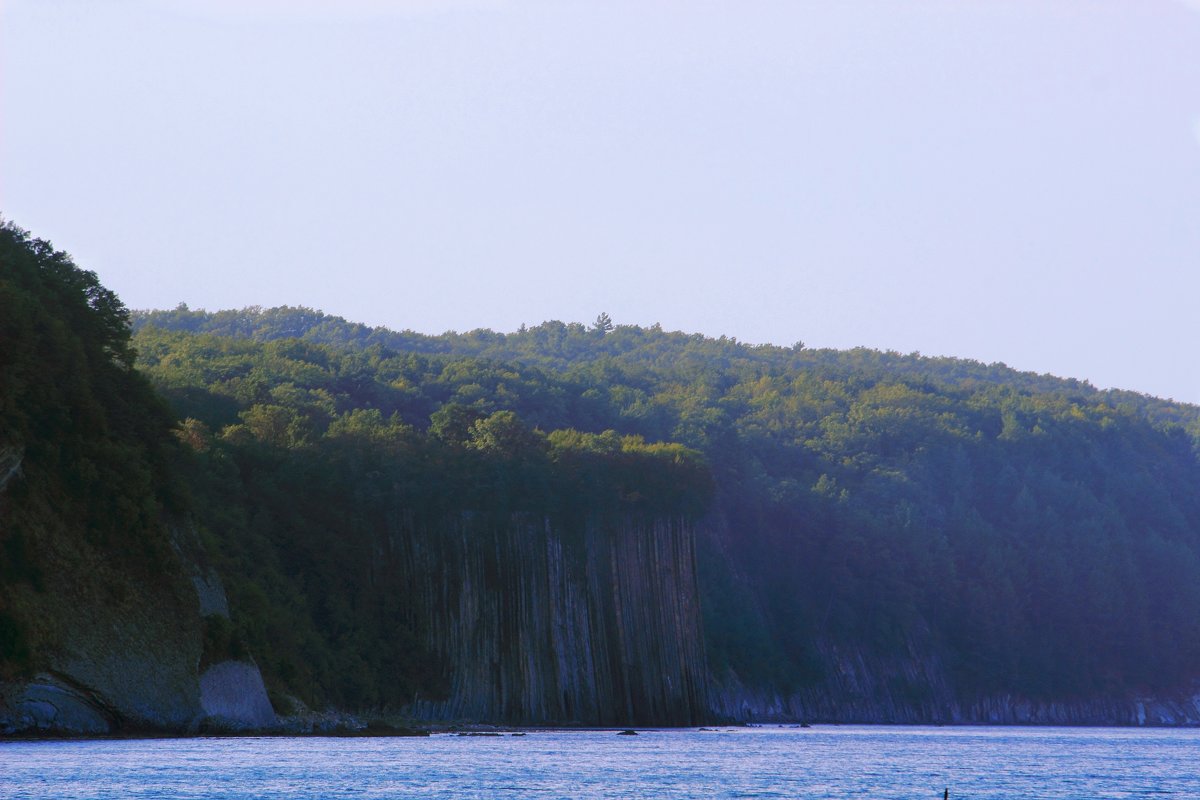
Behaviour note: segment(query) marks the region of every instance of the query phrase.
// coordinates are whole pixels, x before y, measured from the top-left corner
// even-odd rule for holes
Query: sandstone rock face
[[[450,666],[449,697],[414,702],[407,712],[418,718],[536,724],[643,725],[693,725],[706,718],[707,675],[696,585],[694,543],[691,527],[684,520],[628,517],[606,521],[590,520],[568,530],[544,518],[521,517],[495,523],[464,515],[438,531],[414,527],[392,541],[396,556],[420,594],[420,613],[428,615],[429,647]]]
[[[824,681],[786,696],[772,690],[745,687],[733,675],[714,680],[710,700],[711,713],[718,718],[743,722],[815,722],[893,724],[997,724],[1117,726],[1200,726],[1200,695],[1185,693],[1171,697],[1112,696],[1075,698],[1055,701],[1037,700],[1012,694],[978,695],[956,693],[939,658],[910,641],[907,654],[885,658],[869,656],[852,648],[823,647],[821,653],[828,674]]]
[[[60,557],[58,570],[44,573],[42,592],[18,586],[27,625],[36,625],[40,656],[35,677],[13,680],[0,689],[0,715],[13,733],[23,730],[69,733],[98,733],[139,730],[172,732],[189,730],[201,713],[196,669],[201,653],[200,621],[189,585],[172,577],[135,580],[104,567],[89,572],[82,561]]]
[[[137,616],[130,619],[101,618],[103,614],[90,614],[85,611],[77,618],[66,622],[60,651],[51,660],[50,671],[39,673],[31,679],[0,685],[0,733],[22,733],[97,734],[142,730],[181,732],[193,727],[201,712],[194,663],[189,661],[187,649],[173,656],[169,651],[183,643],[168,638],[152,641],[156,631],[142,632]],[[85,632],[91,623],[100,625]]]
[[[192,639],[187,630],[170,631],[169,621],[143,610],[123,618],[84,611],[66,625],[68,632],[62,643],[63,654],[53,660],[55,671],[70,678],[75,684],[86,688],[115,711],[115,718],[122,728],[136,730],[183,731],[194,725],[201,712],[196,670],[200,650],[198,637]]]
[[[416,718],[537,724],[688,725],[707,719],[707,673],[696,583],[693,533],[685,520],[634,516],[557,525],[545,518],[521,517],[489,522],[465,512],[426,526],[410,522],[393,532],[380,555],[397,577],[417,589],[412,615],[420,621],[430,648],[449,669],[448,694],[438,698],[415,698],[407,712]],[[180,567],[177,575],[159,582],[130,581],[116,600],[68,603],[76,573],[55,576],[44,600],[43,618],[51,622],[53,676],[6,686],[0,702],[4,731],[114,732],[146,729],[182,733],[206,727],[237,732],[278,726],[258,668],[251,662],[224,661],[199,672],[202,615],[229,613],[220,578],[197,558],[192,535],[180,528],[173,543]]]
[[[225,661],[208,667],[200,677],[200,704],[205,717],[204,724],[215,728],[237,731],[271,728],[276,724],[276,716],[269,701],[261,674],[256,664],[240,661]]]
[[[278,722],[269,700],[259,667],[251,661],[228,660],[207,666],[199,677],[199,699],[203,726],[211,730],[238,732],[273,728]],[[175,545],[195,588],[200,614],[204,618],[213,615],[230,618],[229,606],[223,583],[215,570],[202,564],[202,552],[190,527],[176,530]]]
[[[0,686],[0,735],[18,733],[32,734],[47,733],[82,735],[107,734],[116,727],[117,713],[101,699],[84,689],[71,685],[60,678],[43,673],[26,683],[18,685]]]
[[[143,731],[191,733],[211,715],[214,727],[244,729],[274,725],[273,715],[258,668],[252,664],[220,664],[207,671],[203,682],[197,670],[202,657],[202,613],[228,615],[228,605],[221,582],[213,571],[200,565],[194,533],[184,525],[171,528],[175,563],[166,563],[158,574],[129,575],[72,549],[70,536],[47,537],[52,549],[47,560],[58,568],[45,574],[43,592],[20,587],[28,618],[36,621],[43,653],[43,671],[33,677],[0,683],[0,733],[97,734]]]

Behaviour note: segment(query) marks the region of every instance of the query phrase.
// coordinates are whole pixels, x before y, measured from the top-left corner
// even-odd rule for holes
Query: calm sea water
[[[649,731],[633,738],[608,732],[530,732],[527,736],[352,739],[282,738],[0,743],[0,798],[322,798],[573,798],[870,798],[874,800],[939,800],[947,786],[953,799],[994,800],[1200,797],[1200,731],[1114,729],[819,727],[808,729],[758,728],[713,732],[691,730]]]

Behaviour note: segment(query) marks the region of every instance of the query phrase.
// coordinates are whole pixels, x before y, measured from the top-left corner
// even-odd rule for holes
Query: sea
[[[464,736],[448,733],[416,738],[213,738],[0,742],[0,798],[72,800],[153,798],[230,799],[522,798],[588,800],[595,798],[869,798],[873,800],[940,800],[947,795],[955,800],[1096,800],[1102,798],[1200,798],[1200,731],[1188,729],[828,726],[642,730],[635,737],[611,731],[527,731],[522,735]]]

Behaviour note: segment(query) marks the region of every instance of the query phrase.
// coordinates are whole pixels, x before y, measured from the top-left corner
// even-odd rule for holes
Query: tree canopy
[[[1200,651],[1200,516],[1195,407],[976,362],[865,350],[831,351],[761,346],[642,327],[547,323],[507,335],[484,330],[429,336],[357,325],[307,309],[252,309],[211,313],[183,309],[134,315],[141,366],[184,417],[203,422],[223,446],[302,450],[348,436],[400,453],[397,463],[442,463],[460,504],[480,485],[527,506],[554,496],[550,483],[573,474],[570,492],[583,499],[602,473],[606,496],[627,503],[660,503],[703,520],[702,589],[710,662],[718,675],[730,669],[744,680],[794,689],[821,677],[820,649],[831,642],[881,654],[919,645],[947,662],[963,692],[1015,692],[1040,698],[1177,686],[1193,678]]]

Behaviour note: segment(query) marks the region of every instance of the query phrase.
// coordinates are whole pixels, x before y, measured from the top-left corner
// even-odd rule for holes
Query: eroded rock
[[[205,716],[205,726],[222,730],[239,731],[271,728],[276,724],[276,716],[267,695],[266,689],[258,667],[253,663],[231,660],[215,664],[206,669],[200,677],[200,704]]]

